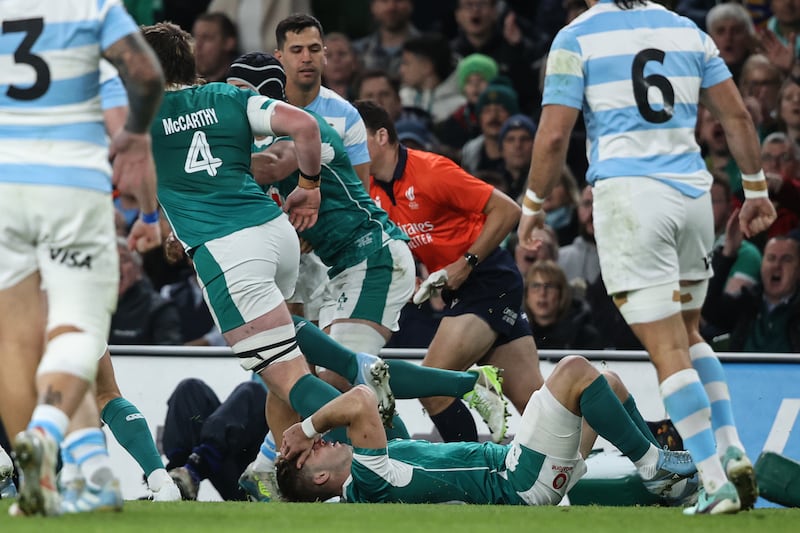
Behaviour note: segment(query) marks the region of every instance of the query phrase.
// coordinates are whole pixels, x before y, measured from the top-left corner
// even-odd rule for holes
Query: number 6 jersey
[[[588,182],[620,176],[644,176],[662,181],[690,197],[697,197],[710,189],[711,180],[694,135],[700,90],[720,83],[732,77],[711,38],[691,21],[650,2],[622,11],[610,0],[601,1],[560,31],[553,42],[547,62],[543,105],[557,104],[583,110],[587,133]]]

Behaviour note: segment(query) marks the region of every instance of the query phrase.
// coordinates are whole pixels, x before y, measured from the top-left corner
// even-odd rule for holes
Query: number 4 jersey
[[[698,197],[710,188],[711,180],[694,135],[700,91],[724,81],[731,76],[711,38],[692,22],[654,3],[637,4],[631,9],[620,9],[610,0],[601,1],[560,31],[553,42],[547,62],[543,105],[557,104],[583,110],[587,133],[588,181],[624,176],[645,176],[663,181],[689,197]]]
[[[254,180],[250,172],[250,150],[254,134],[248,116],[248,109],[256,113],[266,109],[274,100],[222,83],[212,83],[167,92],[151,129],[158,180],[158,198],[178,239],[190,249],[210,240],[224,236],[245,228],[260,225],[279,216],[282,211]]]

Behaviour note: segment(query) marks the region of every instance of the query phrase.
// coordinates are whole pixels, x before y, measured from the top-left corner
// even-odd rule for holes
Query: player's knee
[[[92,382],[96,375],[99,356],[107,347],[104,339],[85,331],[70,331],[56,335],[50,340],[38,368],[37,375],[49,373],[64,373],[73,375]]]
[[[567,378],[571,382],[576,382],[580,381],[584,378],[596,376],[598,373],[587,359],[579,355],[569,355],[560,360],[556,368],[560,374]]]
[[[240,360],[240,365],[247,371],[259,372],[272,363],[288,361],[303,356],[296,342],[294,326],[289,324],[261,332],[238,342],[232,347],[234,352]]]
[[[681,294],[677,281],[649,287],[620,293],[613,295],[613,300],[628,324],[645,323],[657,321],[681,312]]]

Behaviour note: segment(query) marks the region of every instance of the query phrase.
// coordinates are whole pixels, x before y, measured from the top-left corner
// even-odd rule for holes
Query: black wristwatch
[[[464,257],[467,263],[470,267],[474,269],[478,264],[479,260],[479,257],[475,254],[468,252],[464,254]]]

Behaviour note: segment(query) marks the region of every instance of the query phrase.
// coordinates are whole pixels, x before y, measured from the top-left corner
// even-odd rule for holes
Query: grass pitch
[[[315,504],[208,502],[157,503],[144,501],[127,501],[123,512],[73,515],[54,518],[11,518],[7,513],[10,501],[0,501],[0,533],[111,532],[116,533],[203,532],[328,533],[374,532],[379,533],[424,533],[466,532],[498,533],[515,532],[606,533],[663,533],[673,531],[684,533],[734,533],[745,532],[776,533],[800,531],[800,509],[760,509],[731,516],[686,517],[676,508],[575,506],[571,507],[534,507],[387,504]]]

